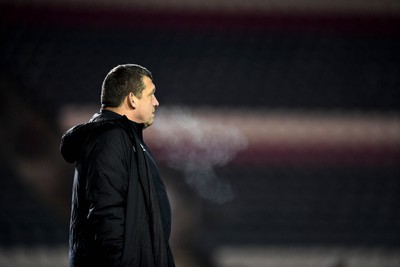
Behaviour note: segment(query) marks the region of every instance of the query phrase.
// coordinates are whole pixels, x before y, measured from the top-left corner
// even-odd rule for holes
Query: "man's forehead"
[[[152,79],[146,76],[143,77],[143,82],[146,88],[146,89],[151,90],[155,90],[155,86],[152,80],[150,80]]]

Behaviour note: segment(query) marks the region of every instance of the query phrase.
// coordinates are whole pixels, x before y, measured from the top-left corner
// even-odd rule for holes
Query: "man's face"
[[[143,123],[147,127],[153,124],[154,119],[155,109],[160,105],[155,95],[155,86],[150,78],[144,75],[143,79],[143,83],[145,87],[141,95],[140,99],[135,97],[137,120],[138,123]]]

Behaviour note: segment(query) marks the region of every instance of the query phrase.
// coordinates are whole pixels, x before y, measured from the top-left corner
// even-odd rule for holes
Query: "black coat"
[[[65,160],[71,163],[76,162],[73,190],[70,229],[70,259],[71,267],[93,266],[122,267],[168,267],[175,266],[168,242],[164,237],[158,200],[152,176],[137,133],[133,130],[128,119],[124,116],[117,119],[111,119],[103,114],[98,114],[88,123],[79,125],[72,128],[63,135],[60,150]]]

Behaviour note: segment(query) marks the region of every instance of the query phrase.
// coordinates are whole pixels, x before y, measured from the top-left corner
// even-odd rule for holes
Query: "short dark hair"
[[[101,100],[102,108],[111,107],[117,107],[121,104],[123,100],[128,94],[132,92],[136,96],[140,98],[144,88],[143,77],[146,76],[153,80],[152,75],[150,71],[144,67],[136,64],[123,64],[115,67],[107,74],[104,80],[102,85],[101,96]]]

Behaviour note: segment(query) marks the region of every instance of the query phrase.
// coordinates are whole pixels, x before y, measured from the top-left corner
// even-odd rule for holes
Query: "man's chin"
[[[150,121],[145,123],[144,124],[144,129],[152,125],[153,124],[153,120]]]

